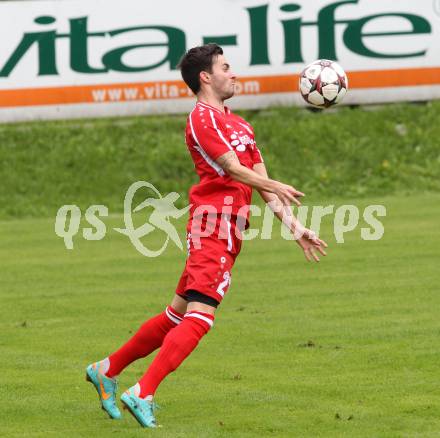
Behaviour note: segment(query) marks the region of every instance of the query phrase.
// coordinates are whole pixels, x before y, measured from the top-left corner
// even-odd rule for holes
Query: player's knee
[[[184,316],[184,320],[191,321],[191,328],[190,332],[195,341],[197,338],[197,343],[201,338],[201,337],[208,333],[208,332],[212,327],[214,323],[215,316],[206,312],[198,311],[192,310],[194,311],[188,311]]]
[[[186,300],[180,296],[176,294],[173,298],[172,303],[171,301],[171,306],[173,309],[181,314],[184,314],[187,310],[187,306],[188,304]]]

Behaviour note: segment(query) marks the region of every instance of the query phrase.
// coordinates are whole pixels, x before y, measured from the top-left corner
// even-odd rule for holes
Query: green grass
[[[146,180],[154,184],[163,192],[175,191],[186,194],[189,186],[197,180],[183,138],[186,115],[170,116],[162,116],[115,119],[62,121],[0,126],[0,218],[27,217],[53,217],[60,206],[67,203],[76,204],[83,209],[97,203],[107,205],[112,213],[122,212],[121,193],[136,180]],[[299,108],[275,108],[241,113],[255,128],[257,142],[263,153],[271,175],[295,186],[309,194],[321,196],[359,197],[383,195],[394,193],[416,193],[440,190],[440,151],[438,145],[440,134],[440,101],[417,105],[404,104],[384,106],[374,111],[368,111],[362,108],[340,108],[335,112],[314,113]]]
[[[0,221],[0,318],[1,370],[0,374],[1,436],[144,436],[148,432],[160,437],[439,437],[440,424],[439,364],[440,300],[438,289],[440,195],[408,196],[343,200],[360,206],[383,203],[388,209],[383,240],[361,241],[359,228],[347,235],[345,244],[335,244],[329,217],[321,232],[330,244],[328,257],[319,264],[307,264],[295,243],[279,239],[246,242],[233,273],[233,285],[217,314],[215,326],[191,357],[160,386],[158,393],[160,430],[145,432],[127,415],[119,422],[109,420],[100,409],[94,389],[84,381],[84,366],[116,349],[144,320],[161,311],[170,300],[186,255],[170,245],[162,256],[153,260],[140,256],[125,237],[109,229],[123,225],[119,214],[105,219],[109,232],[103,241],[88,242],[77,236],[74,249],[68,252],[54,232],[54,218]],[[151,359],[136,362],[120,376],[121,390],[134,383]],[[148,243],[159,246],[160,235],[154,235]],[[179,223],[181,234],[185,224]]]

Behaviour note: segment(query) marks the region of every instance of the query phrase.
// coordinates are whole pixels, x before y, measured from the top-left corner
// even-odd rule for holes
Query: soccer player
[[[121,399],[122,403],[143,427],[156,427],[153,398],[159,385],[166,376],[175,370],[196,347],[213,325],[216,309],[227,292],[231,278],[231,271],[241,247],[241,232],[248,225],[249,208],[253,187],[257,191],[295,236],[307,259],[319,261],[319,254],[325,255],[326,243],[300,224],[292,214],[290,208],[291,203],[300,204],[298,198],[304,194],[290,186],[269,178],[260,152],[256,144],[252,126],[224,105],[224,101],[234,95],[236,77],[223,54],[223,49],[214,43],[193,48],[184,55],[180,64],[181,73],[185,82],[197,97],[197,102],[188,117],[186,131],[186,142],[197,172],[201,181],[192,187],[189,194],[191,206],[187,231],[188,255],[185,267],[172,300],[163,312],[145,322],[128,342],[106,358],[87,367],[86,378],[93,383],[99,395],[102,407],[111,418],[120,418],[121,414],[116,404],[117,376],[132,362],[160,349],[147,371],[136,384],[122,394]]]

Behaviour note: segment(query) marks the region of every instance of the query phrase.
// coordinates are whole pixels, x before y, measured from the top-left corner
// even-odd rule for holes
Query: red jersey
[[[191,216],[197,207],[204,205],[213,205],[220,214],[225,203],[225,197],[229,197],[227,204],[232,206],[232,215],[238,215],[248,218],[248,209],[243,209],[239,212],[240,208],[251,204],[252,187],[234,180],[228,175],[223,170],[215,161],[220,156],[230,151],[235,151],[240,163],[251,170],[255,164],[263,162],[261,154],[256,144],[252,126],[239,116],[232,113],[226,106],[225,113],[205,103],[198,102],[188,117],[186,129],[186,143],[194,163],[196,171],[200,178],[199,184],[193,185],[189,192],[189,201],[192,205],[191,210]]]

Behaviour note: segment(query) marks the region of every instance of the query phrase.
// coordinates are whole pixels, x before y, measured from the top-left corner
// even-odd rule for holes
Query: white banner
[[[298,93],[298,75],[305,65],[319,58],[338,60],[349,76],[350,89],[344,104],[376,103],[403,100],[427,100],[440,97],[440,1],[436,0],[381,0],[332,0],[298,1],[212,0],[201,0],[146,2],[142,0],[76,0],[72,1],[0,2],[0,121],[26,120],[38,118],[76,117],[186,111],[193,105],[193,97],[181,80],[177,65],[182,54],[191,47],[208,42],[216,42],[222,46],[232,67],[239,77],[238,97],[233,100],[234,108],[246,108],[280,104],[303,104]]]

